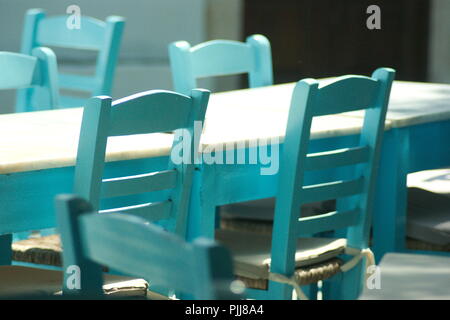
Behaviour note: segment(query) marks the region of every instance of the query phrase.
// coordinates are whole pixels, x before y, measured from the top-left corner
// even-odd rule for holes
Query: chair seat
[[[0,266],[0,298],[29,297],[39,297],[52,296],[61,294],[61,286],[63,279],[63,275],[62,271],[50,270],[19,266]],[[128,277],[105,274],[103,289],[105,294],[114,297],[141,298],[147,298],[148,284],[144,279],[135,279]]]
[[[305,267],[295,269],[295,278],[297,283],[301,286],[312,284],[330,278],[341,271],[340,267],[344,262],[340,259],[334,258],[336,259],[331,259],[325,262]],[[237,279],[242,281],[245,285],[248,288],[264,290],[268,290],[268,279],[254,279],[246,277],[238,276],[237,275]]]
[[[270,235],[272,232],[273,220],[275,208],[275,198],[267,198],[258,200],[231,204],[220,207],[221,221],[221,229],[240,231],[255,232]],[[305,217],[330,212],[335,210],[335,201],[322,201],[304,205],[302,209],[302,216]]]
[[[62,249],[60,236],[55,234],[53,235],[45,236],[33,238],[17,241],[12,244],[12,260],[37,264],[42,264],[54,266],[62,266]]]
[[[238,218],[222,218],[220,222],[220,228],[225,230],[246,232],[250,232],[268,235],[270,236],[272,233],[273,225],[273,221],[268,221],[248,219]]]
[[[407,237],[443,247],[450,246],[450,198],[446,196],[417,188],[408,188],[408,206],[407,229]]]
[[[275,205],[275,198],[267,198],[258,200],[231,204],[220,207],[221,219],[242,219],[260,221],[273,221]]]
[[[269,272],[271,251],[271,236],[261,234],[227,230],[217,230],[216,235],[216,240],[220,242],[231,251],[234,258],[235,274],[239,277],[247,278],[257,280],[267,280],[269,276]],[[311,273],[318,275],[330,276],[338,272],[336,257],[343,253],[346,247],[346,239],[318,238],[300,238],[297,243],[297,249],[295,257],[296,268],[303,269],[305,276],[312,277]],[[300,278],[302,270],[297,272]],[[331,271],[325,272],[326,267]],[[309,268],[311,270],[308,275]]]

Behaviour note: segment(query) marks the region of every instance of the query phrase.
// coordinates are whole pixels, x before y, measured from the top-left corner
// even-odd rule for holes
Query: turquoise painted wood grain
[[[236,41],[226,40],[214,40],[202,43],[192,47],[188,42],[184,41],[175,42],[169,45],[169,53],[174,89],[178,92],[187,94],[192,89],[197,87],[196,79],[201,78],[237,74],[248,73],[249,77],[249,87],[256,87],[272,85],[273,81],[272,61],[270,43],[267,38],[262,35],[252,35],[247,38],[245,43]]]
[[[110,177],[104,177],[105,154],[108,138],[112,136],[164,132],[176,130],[173,146],[178,145],[183,137],[183,132],[191,137],[187,143],[183,141],[184,151],[191,153],[193,159],[194,154],[198,149],[199,139],[194,139],[194,121],[204,121],[209,95],[209,91],[201,89],[194,89],[189,96],[169,91],[153,90],[137,94],[112,102],[111,97],[101,96],[91,98],[84,109],[77,156],[74,181],[74,192],[91,202],[95,210],[100,210],[102,198],[120,197],[162,191],[158,200],[153,202],[129,204],[125,207],[103,208],[102,212],[107,212],[111,213],[119,211],[142,217],[150,221],[165,220],[164,224],[167,229],[183,237],[185,236],[188,205],[194,169],[193,163],[182,163],[174,162],[170,156],[166,166],[163,170]]]
[[[98,215],[93,209],[88,202],[74,195],[59,195],[56,200],[58,227],[61,232],[62,243],[64,248],[63,257],[64,269],[74,265],[79,266],[81,273],[81,279],[80,288],[69,288],[65,280],[64,285],[64,295],[81,297],[102,298],[102,276],[100,264],[133,276],[150,280],[150,286],[155,285],[172,288],[180,292],[191,295],[196,299],[237,299],[241,296],[233,293],[230,288],[233,278],[231,257],[226,249],[218,245],[214,241],[204,238],[198,239],[192,243],[188,243],[178,236],[171,234],[141,218],[124,214]]]
[[[167,94],[170,92],[163,90],[153,90],[151,95],[146,92],[135,94],[125,98],[114,101],[111,115],[109,136],[127,135],[171,131],[181,128],[189,127],[192,123],[191,112],[192,114],[192,100],[180,94]]]
[[[10,52],[0,52],[0,89],[15,89],[32,88],[22,98],[25,104],[38,110],[56,107],[59,103],[58,82],[56,57],[51,49],[43,47],[36,47],[29,54],[22,54]]]
[[[22,37],[21,52],[25,54],[30,54],[34,47],[45,46],[98,51],[95,73],[93,76],[87,76],[59,73],[59,80],[61,89],[65,89],[88,92],[91,96],[102,95],[111,95],[115,68],[118,58],[121,39],[126,20],[118,16],[110,16],[104,21],[86,16],[80,16],[80,29],[69,29],[66,24],[68,16],[57,16],[47,17],[45,11],[40,9],[31,9],[26,12]],[[83,106],[87,100],[71,96],[62,96],[59,107],[68,107]],[[16,107],[17,111],[32,111],[23,96],[30,93],[22,90],[18,95]]]

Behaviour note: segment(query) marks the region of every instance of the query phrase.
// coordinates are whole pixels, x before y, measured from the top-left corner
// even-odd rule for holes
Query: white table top
[[[0,174],[69,166],[75,162],[82,112],[81,108],[16,114],[0,115]],[[247,142],[265,138],[278,138],[283,141],[294,83],[242,90],[213,94],[210,98],[203,135],[201,141],[202,148],[218,146],[227,143]],[[450,85],[406,82],[396,81],[393,86],[386,124],[386,129],[440,120],[450,119]],[[108,140],[107,161],[154,157],[169,154],[172,138],[169,134],[146,135],[115,137]],[[361,113],[353,112],[334,116],[325,116],[314,119],[312,130],[312,138],[320,138],[358,133],[362,123]],[[322,83],[331,80],[326,78]]]
[[[0,115],[0,174],[69,166],[75,163],[82,108],[15,114]],[[278,138],[283,141],[294,83],[220,93],[211,95],[201,142],[201,148],[218,146],[227,143],[247,142],[265,138]],[[385,129],[439,120],[450,119],[450,85],[406,82],[397,81],[393,86]],[[172,137],[168,134],[145,135],[117,137],[109,139],[107,153],[107,161],[122,160],[169,155]],[[320,138],[358,133],[362,124],[361,113],[352,112],[334,116],[325,116],[314,119],[312,130],[312,138]],[[326,78],[322,83],[331,80]]]
[[[0,115],[0,174],[28,171],[69,166],[75,163],[82,112],[82,108]],[[209,151],[216,146],[222,146],[226,143],[255,141],[262,138],[280,138],[280,143],[283,139],[288,115],[289,103],[284,104],[276,110],[272,110],[271,106],[280,99],[289,102],[290,98],[289,94],[279,97],[266,92],[277,91],[277,87],[269,87],[262,90],[265,94],[261,95],[259,90],[245,90],[211,95],[201,141],[201,149],[207,147]],[[107,161],[122,160],[161,156],[169,154],[173,138],[171,134],[162,133],[116,137],[109,138],[106,157]],[[312,128],[312,138],[320,138],[358,133],[362,125],[362,120],[357,118],[338,116],[322,116],[314,120]]]
[[[395,128],[442,120],[450,119],[450,84],[425,83],[398,81],[394,81],[391,92],[387,115],[386,118],[388,126]],[[287,83],[266,88],[252,89],[250,90],[260,90],[261,94],[270,94],[277,98],[277,100],[268,99],[260,104],[266,108],[275,110],[279,108],[283,110],[289,107],[290,100],[295,83]],[[365,113],[361,111],[351,112],[345,113],[342,115],[361,118]],[[328,78],[320,81],[322,86],[334,78]],[[255,99],[255,103],[261,102]],[[244,93],[247,90],[240,90]]]
[[[390,123],[393,128],[397,128],[430,122],[446,120],[450,119],[450,85],[446,84],[410,82],[396,81],[393,84],[386,118]],[[362,112],[354,112],[346,114],[350,115],[362,116]]]
[[[450,84],[418,82],[400,81],[394,81],[389,102],[388,111],[386,117],[387,124],[393,128],[397,128],[441,120],[450,119]],[[295,83],[288,83],[265,90],[280,98],[277,104],[274,103],[270,108],[274,109],[278,107],[284,108],[285,106],[289,106],[290,100]],[[357,111],[353,112],[348,112],[343,115],[361,118],[364,114],[364,111]],[[322,86],[334,78],[328,78],[320,81]]]
[[[388,253],[382,259],[380,264],[381,276],[380,289],[365,289],[360,299],[365,300],[450,300],[450,257],[433,255],[418,254]]]

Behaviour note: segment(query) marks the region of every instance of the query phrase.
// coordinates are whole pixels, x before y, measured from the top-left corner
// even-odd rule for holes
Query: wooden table
[[[405,236],[407,193],[406,177],[408,173],[429,169],[450,166],[450,85],[442,84],[394,81],[387,116],[380,168],[378,176],[373,225],[373,249],[378,262],[385,252],[405,251]],[[202,209],[212,212],[214,206],[229,203],[273,196],[276,189],[276,177],[251,174],[251,168],[226,167],[218,165],[204,168],[205,175],[202,179],[206,193],[208,189],[221,190],[213,194],[215,203],[194,204],[191,212],[196,220],[201,214],[205,217],[214,216],[210,213],[202,213]],[[253,114],[257,114],[257,110],[272,110],[285,116],[290,102],[290,97],[295,84],[290,83],[265,88],[241,90],[213,95],[212,106],[216,99],[239,110],[255,110]],[[322,148],[329,146],[337,147],[346,140],[352,140],[351,136],[339,137],[315,135],[318,139],[314,141],[313,147]],[[363,112],[348,112],[340,116],[363,120]],[[194,234],[204,234],[206,230],[197,229]],[[269,135],[270,130],[263,131],[257,135]],[[216,177],[227,176],[225,184],[223,179],[216,180]],[[193,231],[201,226],[191,226]],[[203,199],[210,199],[205,193]],[[326,78],[321,84],[331,80]],[[260,121],[257,117],[254,122]]]
[[[10,224],[13,219],[23,222],[21,230],[13,231],[23,231],[55,227],[53,201],[56,194],[72,192],[73,177],[82,112],[82,108],[0,115],[0,223],[4,232],[11,232]],[[279,137],[282,141],[286,124],[289,104],[281,105],[279,110],[271,110],[258,103],[250,103],[241,99],[244,94],[238,92],[238,104],[232,93],[212,95],[206,118],[201,145],[203,150],[210,150],[230,142],[242,142],[251,143],[263,137]],[[138,172],[144,168],[162,170],[166,164],[173,138],[171,134],[162,133],[131,136],[113,137],[108,140],[105,171],[105,177],[124,175],[133,172]],[[337,116],[331,117],[326,116],[315,120],[313,127],[313,136],[317,139],[351,135],[359,132],[362,123],[360,119]],[[43,214],[43,223],[37,226],[32,224],[26,217],[31,214]],[[4,248],[8,248],[9,238],[2,236]],[[0,263],[9,263],[7,255],[1,255]],[[260,96],[258,101],[267,101]],[[289,96],[284,99],[289,103]]]
[[[450,257],[432,255],[416,254],[394,253],[388,253],[383,258],[379,266],[380,270],[379,287],[373,286],[371,290],[366,288],[360,298],[360,300],[450,300]],[[375,279],[372,283],[376,284]]]
[[[37,212],[46,215],[45,227],[53,227],[55,223],[53,212],[53,199],[56,194],[72,191],[73,174],[82,108],[19,114],[0,115],[0,216],[2,225],[7,227],[8,217],[23,219],[23,231],[37,228],[27,223],[27,216],[32,208]],[[406,201],[406,172],[433,167],[450,163],[450,151],[444,137],[449,137],[450,109],[450,86],[395,82],[386,127],[384,153],[380,172],[375,219],[375,246],[380,246],[379,239],[385,238],[379,253],[389,247],[398,247],[398,241],[404,233],[404,208]],[[263,138],[278,138],[281,151],[293,84],[287,84],[263,88],[242,90],[211,95],[201,142],[203,152],[209,152],[216,147],[229,143],[244,142],[248,144]],[[192,223],[200,215],[213,219],[215,206],[230,203],[274,196],[276,191],[277,175],[260,175],[262,164],[251,165],[212,164],[200,166],[195,177],[189,231],[191,237],[207,233],[201,226]],[[145,166],[160,170],[166,163],[172,139],[171,134],[153,134],[128,137],[113,137],[108,142],[105,176],[119,175]],[[362,125],[361,114],[343,114],[342,115],[321,117],[314,120],[312,130],[312,150],[320,150],[329,146],[337,147],[341,144],[354,140]],[[422,114],[408,113],[411,122],[396,119],[394,110],[407,109],[408,103],[415,103],[417,110],[423,109]],[[405,125],[390,130],[394,123]],[[420,156],[411,159],[414,149]],[[417,93],[423,100],[408,94]]]

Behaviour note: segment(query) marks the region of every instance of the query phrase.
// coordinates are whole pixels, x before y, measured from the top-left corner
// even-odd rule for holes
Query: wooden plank
[[[327,183],[312,185],[307,186],[303,187],[303,191],[301,200],[301,204],[308,203],[316,202],[324,200],[336,199],[342,197],[349,196],[361,193],[364,191],[364,178],[362,177],[354,180],[344,181],[336,181]]]
[[[98,211],[101,213],[118,213],[118,212],[127,214],[143,218],[148,221],[155,221],[170,218],[171,214],[172,206],[172,201],[165,201],[163,202],[149,203],[132,206],[127,207],[104,210]]]
[[[109,136],[114,136],[138,134],[172,131],[181,128],[185,128],[189,126],[189,120],[192,109],[192,101],[190,97],[163,90],[149,90],[151,91],[142,92],[114,101],[112,105]]]
[[[106,179],[103,180],[101,197],[105,198],[123,196],[147,192],[151,192],[160,190],[171,189],[176,186],[177,170],[165,170],[167,171],[155,172],[138,175]]]
[[[320,116],[366,109],[373,106],[379,88],[379,84],[377,80],[368,77],[351,75],[337,78],[332,82],[325,86],[319,89],[320,92],[315,103],[315,107],[312,111],[315,116]]]
[[[359,217],[362,210],[356,209],[342,212],[336,211],[328,213],[315,216],[307,217],[300,218],[297,225],[297,233],[299,237],[305,236],[320,232],[334,230],[354,225],[358,222]]]
[[[320,170],[342,166],[350,165],[360,163],[367,162],[369,159],[370,150],[368,146],[363,147],[347,148],[318,153],[308,154],[305,164],[305,170]]]

